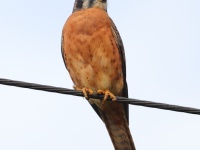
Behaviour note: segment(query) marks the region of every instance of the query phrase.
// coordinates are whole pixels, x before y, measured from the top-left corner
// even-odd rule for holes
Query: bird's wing
[[[126,80],[126,62],[124,48],[122,40],[120,35],[112,19],[110,17],[111,22],[111,26],[114,37],[119,51],[121,59],[122,64],[123,80],[124,85],[123,89],[122,94],[121,96],[123,97],[127,97],[128,99],[128,88]],[[124,104],[125,113],[127,118],[128,123],[129,121],[129,108],[128,104]]]

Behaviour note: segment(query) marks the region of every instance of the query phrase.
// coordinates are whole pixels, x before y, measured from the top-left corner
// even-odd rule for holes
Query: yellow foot
[[[75,85],[74,84],[73,88],[78,91],[82,91],[84,95],[85,98],[88,99],[88,94],[91,95],[93,94],[93,91],[90,89],[85,87],[81,89],[82,88],[80,88]]]
[[[104,105],[108,98],[108,96],[113,100],[111,101],[116,101],[116,97],[108,90],[98,90],[97,93],[99,94],[103,94],[104,95],[104,99],[102,101],[102,105]]]

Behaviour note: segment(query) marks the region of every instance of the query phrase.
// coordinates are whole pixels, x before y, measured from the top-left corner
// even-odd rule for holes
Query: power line
[[[174,111],[187,113],[200,115],[200,109],[188,107],[179,106],[177,105],[173,105],[161,103],[154,102],[142,100],[130,98],[118,97],[117,95],[117,102],[124,103],[128,103],[128,104],[141,106],[155,108],[169,110]],[[50,86],[46,85],[42,85],[33,83],[29,83],[20,81],[16,81],[7,79],[4,79],[0,78],[0,84],[25,88],[44,91],[57,93],[71,95],[78,96],[82,96],[83,98],[83,94],[82,92],[69,89],[65,88]],[[90,98],[103,99],[103,95],[94,94],[89,96]]]

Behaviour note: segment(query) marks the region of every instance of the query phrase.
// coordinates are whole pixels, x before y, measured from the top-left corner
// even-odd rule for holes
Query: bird
[[[82,91],[85,97],[103,122],[104,122],[113,144],[115,150],[136,150],[129,127],[129,114],[128,104],[125,104],[116,102],[116,96],[128,97],[128,88],[126,80],[126,63],[123,43],[119,33],[113,21],[109,16],[107,12],[107,0],[75,0],[72,13],[68,18],[63,27],[61,42],[61,50],[64,63],[74,84],[74,89]],[[94,93],[105,95],[102,101],[93,98],[89,98],[89,95]],[[108,101],[109,97],[113,101]]]

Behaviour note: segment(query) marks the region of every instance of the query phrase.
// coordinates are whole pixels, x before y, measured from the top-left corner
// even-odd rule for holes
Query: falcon
[[[85,97],[105,124],[115,149],[118,150],[135,150],[134,143],[130,131],[128,123],[128,104],[124,104],[115,102],[117,96],[128,97],[128,91],[126,79],[126,64],[123,44],[118,31],[114,23],[107,13],[107,0],[75,0],[73,11],[64,25],[62,33],[62,43],[61,49],[64,62],[67,69],[74,84],[74,89],[82,91]],[[103,94],[104,96],[103,102],[97,99],[88,98],[88,95],[94,93]],[[108,97],[112,99],[112,101],[107,101]]]

